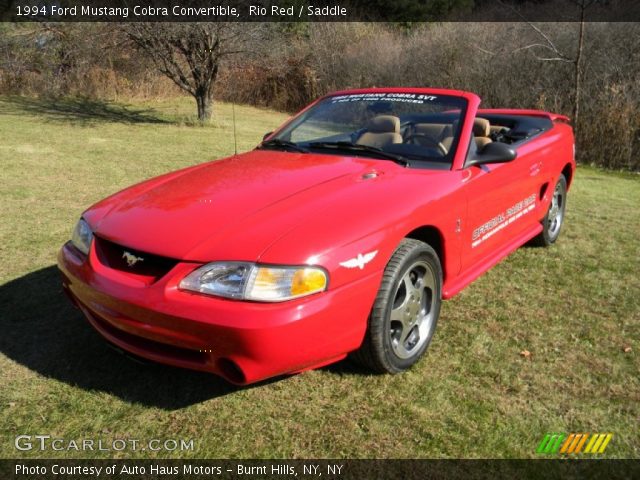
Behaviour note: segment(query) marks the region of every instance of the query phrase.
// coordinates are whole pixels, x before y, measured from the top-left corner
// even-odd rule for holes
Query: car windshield
[[[352,93],[328,97],[297,117],[282,130],[262,144],[267,148],[287,148],[302,152],[319,151],[326,153],[357,155],[402,161],[407,164],[438,168],[449,167],[457,144],[461,122],[466,106],[466,100],[460,97],[415,93],[386,92],[382,93]]]

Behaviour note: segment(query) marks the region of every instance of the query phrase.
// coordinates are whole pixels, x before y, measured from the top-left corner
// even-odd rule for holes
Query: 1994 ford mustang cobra
[[[424,354],[433,336],[442,300],[451,297],[515,249],[531,240],[545,246],[556,242],[565,216],[566,196],[575,169],[573,133],[566,117],[535,110],[479,110],[480,99],[472,93],[449,90],[395,88],[341,91],[319,99],[272,133],[253,151],[160,176],[121,191],[86,210],[58,256],[64,288],[94,328],[116,347],[141,357],[181,367],[213,372],[236,384],[245,384],[281,374],[298,372],[340,360],[349,354],[375,371],[397,373],[410,367]]]

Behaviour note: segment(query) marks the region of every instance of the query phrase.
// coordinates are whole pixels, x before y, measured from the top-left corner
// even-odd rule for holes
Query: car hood
[[[304,221],[320,213],[333,196],[343,197],[350,188],[362,189],[363,177],[372,172],[389,177],[406,169],[391,162],[373,159],[262,150],[257,150],[222,160],[207,163],[156,178],[122,191],[91,208],[85,215],[98,236],[132,249],[178,259],[193,261],[235,260],[256,261],[262,252],[278,239]]]

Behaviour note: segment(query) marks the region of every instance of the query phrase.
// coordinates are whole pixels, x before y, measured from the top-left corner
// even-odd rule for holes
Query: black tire
[[[567,185],[566,178],[561,174],[555,186],[551,203],[547,212],[541,222],[543,229],[541,233],[532,239],[531,243],[536,246],[547,247],[555,243],[559,236],[564,222],[566,208],[567,192]]]
[[[434,334],[441,307],[442,271],[438,256],[434,249],[424,242],[412,239],[404,239],[395,251],[385,269],[381,285],[368,320],[368,325],[363,344],[352,356],[355,361],[378,373],[399,373],[409,368],[417,362],[427,349]]]

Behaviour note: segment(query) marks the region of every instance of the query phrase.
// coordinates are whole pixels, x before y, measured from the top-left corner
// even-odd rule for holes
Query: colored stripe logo
[[[604,452],[612,438],[614,434],[608,433],[579,433],[561,434],[552,433],[546,434],[538,446],[536,453],[541,454],[578,454],[582,453],[587,454],[600,454]]]

